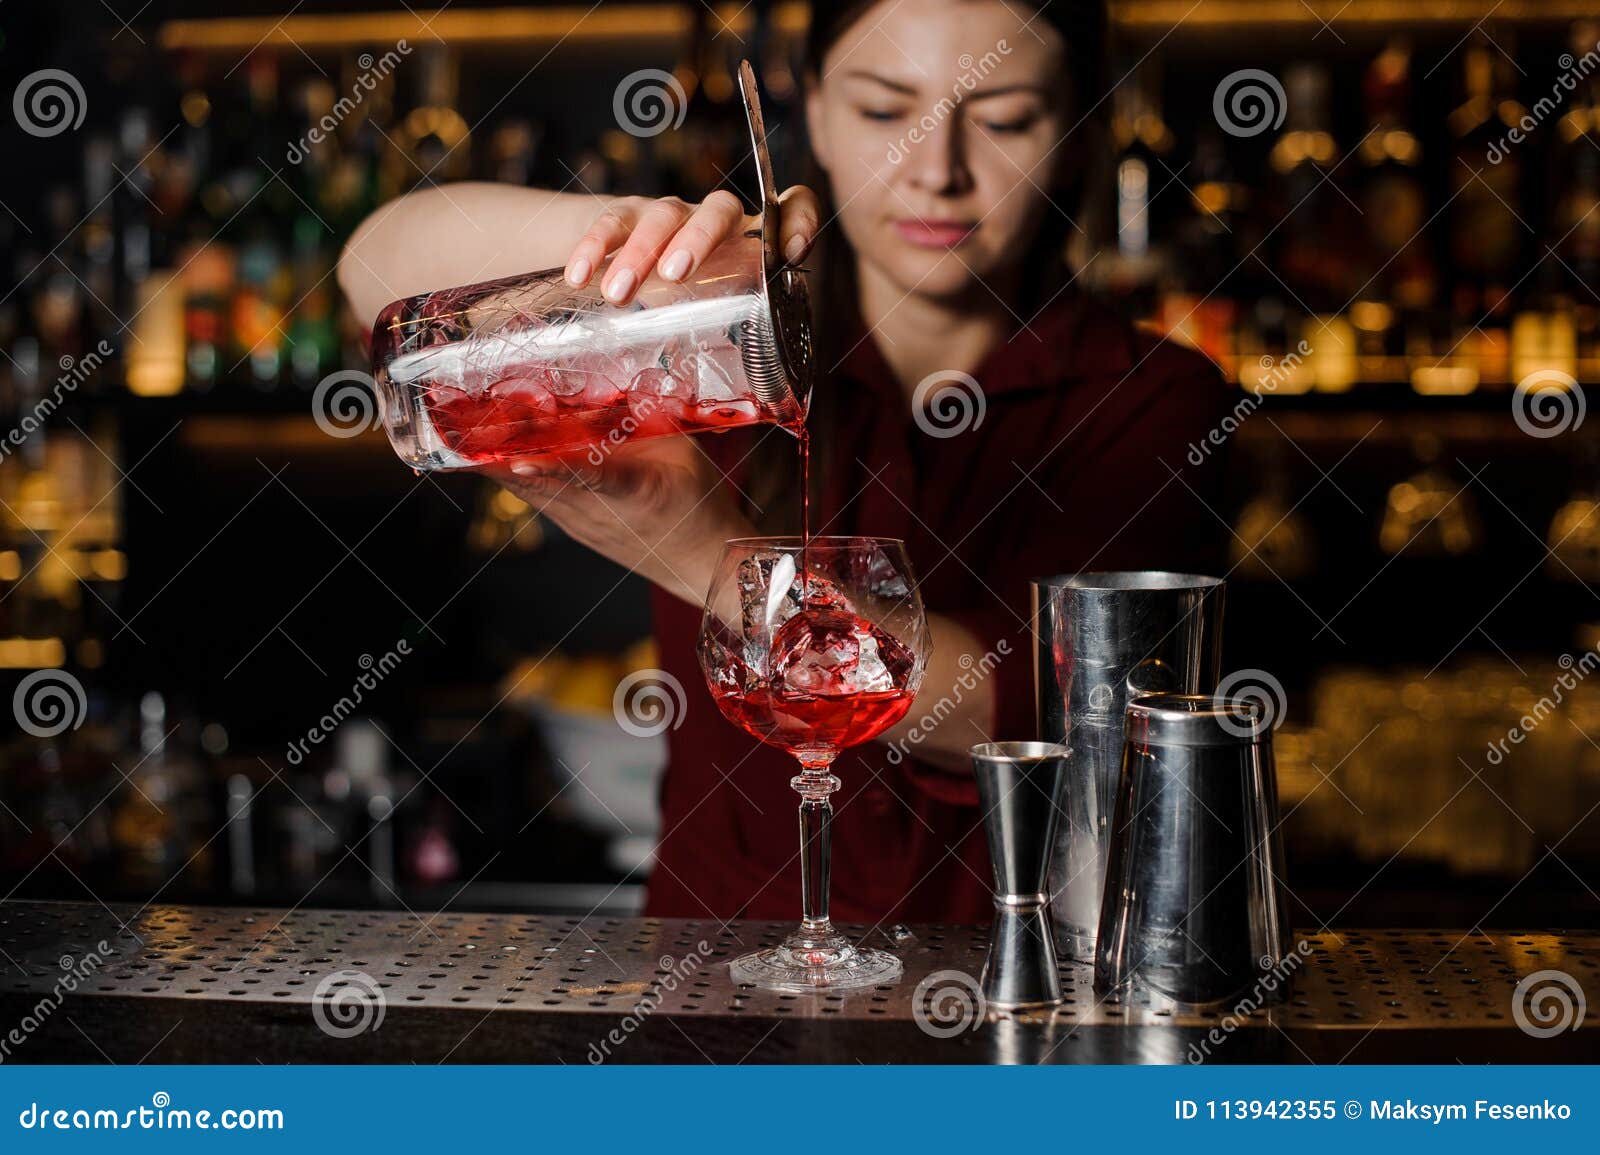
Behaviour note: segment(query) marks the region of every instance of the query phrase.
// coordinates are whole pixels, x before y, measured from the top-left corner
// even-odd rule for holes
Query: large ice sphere
[[[901,690],[914,665],[911,654],[899,642],[864,619],[846,610],[809,608],[796,613],[774,634],[772,650],[772,677],[785,693],[830,697]]]

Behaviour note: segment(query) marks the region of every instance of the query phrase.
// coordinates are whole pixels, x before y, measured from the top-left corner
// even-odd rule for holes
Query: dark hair
[[[1064,64],[1069,86],[1069,134],[1060,147],[1067,155],[1057,167],[1062,179],[1051,198],[1077,217],[1090,191],[1103,151],[1107,87],[1106,0],[1046,0],[1027,5],[1058,31],[1066,47]],[[828,381],[847,349],[845,342],[859,315],[854,259],[837,228],[824,228],[809,259],[817,381],[812,398],[809,426],[812,431],[813,478],[827,477],[832,428],[849,402]],[[756,508],[749,511],[765,533],[797,532],[799,496],[791,442],[769,431],[752,455],[750,498]],[[1017,313],[1029,317],[1071,278],[1067,250],[1074,224],[1058,211],[1045,214],[1023,270]],[[881,0],[814,0],[806,40],[804,83],[807,90],[820,83],[822,63],[830,49]],[[824,223],[833,220],[836,211],[828,179],[809,147],[803,181],[818,192]]]

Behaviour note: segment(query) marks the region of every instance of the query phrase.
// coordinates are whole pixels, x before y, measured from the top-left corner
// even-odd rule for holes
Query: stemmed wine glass
[[[727,541],[707,596],[699,642],[699,659],[713,697],[726,717],[762,741],[790,752],[801,766],[790,785],[798,792],[803,916],[799,927],[778,946],[741,956],[730,964],[731,977],[769,990],[852,989],[898,979],[903,969],[899,959],[886,952],[856,946],[831,926],[828,913],[831,795],[841,783],[829,768],[840,750],[871,740],[905,716],[920,685],[931,645],[920,594],[900,540],[861,537],[768,537]]]

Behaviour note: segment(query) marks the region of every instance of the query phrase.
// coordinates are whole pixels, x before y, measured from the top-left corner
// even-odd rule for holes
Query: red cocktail
[[[778,946],[745,956],[729,964],[734,980],[780,990],[857,987],[895,980],[903,971],[899,960],[886,952],[858,947],[833,929],[828,917],[827,882],[832,793],[841,783],[829,770],[839,751],[877,737],[905,716],[920,685],[930,644],[924,612],[901,542],[882,538],[746,538],[727,543],[709,594],[699,642],[699,658],[714,700],[727,718],[762,741],[792,753],[802,769],[790,782],[800,795],[803,919],[798,930]]]

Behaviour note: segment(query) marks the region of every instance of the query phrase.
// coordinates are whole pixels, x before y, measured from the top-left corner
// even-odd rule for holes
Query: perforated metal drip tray
[[[642,1008],[663,1019],[746,1019],[939,1026],[939,998],[974,1001],[985,950],[985,927],[923,926],[892,931],[856,926],[840,928],[863,942],[895,951],[905,962],[905,977],[896,984],[838,994],[776,994],[733,984],[725,963],[742,952],[776,942],[792,928],[786,923],[560,917],[454,913],[421,915],[390,913],[12,902],[0,905],[0,996],[47,995],[74,974],[72,1001],[85,1009],[100,1001],[174,1000],[246,1007],[336,1005],[341,993],[381,1000],[390,1015],[408,1008],[462,1011],[468,1016],[623,1017]],[[1144,999],[1125,1002],[1096,996],[1087,966],[1062,965],[1064,1004],[1051,1014],[989,1014],[1012,1030],[1163,1027],[1257,1029],[1270,1032],[1492,1029],[1519,1035],[1513,1005],[1519,982],[1538,971],[1560,971],[1583,991],[1600,991],[1600,934],[1354,931],[1308,933],[1289,1001],[1241,1014],[1197,1014]]]

